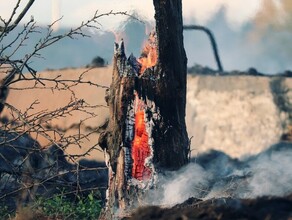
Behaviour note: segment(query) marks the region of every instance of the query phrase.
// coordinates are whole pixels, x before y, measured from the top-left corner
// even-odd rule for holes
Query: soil
[[[226,198],[212,199],[204,201],[194,198],[190,198],[184,202],[171,208],[163,208],[156,206],[151,206],[139,208],[133,212],[132,216],[124,219],[133,220],[190,220],[194,219],[207,220],[219,220],[241,219],[258,220],[262,219],[269,220],[292,220],[292,193],[288,196],[284,197],[263,197],[255,199],[240,199]]]

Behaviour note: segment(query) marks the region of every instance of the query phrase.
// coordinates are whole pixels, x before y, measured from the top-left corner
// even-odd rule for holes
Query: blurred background
[[[183,0],[183,16],[185,25],[193,24],[206,26],[214,33],[223,65],[225,70],[246,70],[252,67],[263,73],[274,74],[281,73],[292,68],[291,58],[292,52],[292,46],[291,42],[292,36],[292,2],[287,0],[207,0],[203,1]],[[39,27],[40,32],[30,36],[30,42],[36,42],[46,31],[46,26],[61,18],[54,26],[54,31],[58,34],[77,26],[83,21],[88,20],[98,9],[98,13],[105,13],[111,11],[125,11],[137,17],[143,22],[124,16],[108,16],[100,19],[99,30],[88,29],[84,31],[92,38],[80,38],[76,40],[66,39],[44,50],[42,55],[44,59],[35,59],[31,66],[40,71],[47,69],[55,69],[85,66],[90,63],[94,57],[99,56],[105,59],[106,63],[111,63],[113,52],[113,43],[117,34],[125,39],[127,54],[133,53],[135,56],[139,56],[144,41],[147,37],[145,33],[150,31],[154,23],[154,10],[152,1],[122,0],[88,0],[84,1],[72,0],[47,0],[45,1],[36,1],[22,22],[27,22],[33,16]],[[185,47],[187,54],[189,67],[198,64],[216,69],[216,65],[208,38],[204,33],[196,31],[189,31],[184,33]],[[17,0],[0,0],[0,14],[3,19],[7,20]],[[20,7],[25,5],[27,1],[22,1]]]
[[[209,40],[205,33],[198,31],[184,31],[184,42],[188,60],[187,100],[186,107],[186,122],[190,144],[190,155],[194,163],[167,177],[159,193],[155,193],[159,201],[174,203],[182,202],[189,197],[202,198],[224,197],[237,198],[252,198],[256,196],[271,195],[283,196],[292,192],[292,170],[286,167],[292,167],[292,71],[291,57],[292,53],[292,0],[182,0],[184,25],[202,25],[212,31],[216,39],[221,60],[226,74],[220,77],[212,71],[196,71],[218,69]],[[138,58],[149,34],[154,27],[154,15],[153,0],[142,1],[134,0],[36,0],[20,24],[6,37],[0,37],[0,49],[12,42],[20,36],[18,41],[0,55],[4,64],[7,54],[13,54],[12,60],[22,60],[33,51],[36,44],[50,32],[49,25],[54,24],[52,36],[61,35],[79,26],[84,21],[90,20],[96,12],[101,15],[111,12],[126,12],[132,16],[118,15],[102,16],[95,24],[97,28],[85,28],[82,32],[90,37],[65,38],[41,51],[41,57],[34,57],[28,65],[38,71],[36,77],[42,79],[43,85],[30,74],[24,74],[26,79],[17,81],[9,86],[9,95],[5,101],[6,106],[0,116],[0,143],[3,139],[0,155],[8,155],[0,157],[0,191],[0,211],[1,216],[1,202],[15,210],[16,204],[10,192],[20,192],[27,187],[26,178],[21,182],[13,171],[21,168],[26,160],[33,161],[28,163],[45,182],[37,180],[35,186],[39,186],[37,194],[51,198],[51,194],[61,195],[64,191],[55,191],[62,183],[70,193],[81,192],[95,188],[101,189],[101,195],[104,199],[108,176],[104,162],[104,154],[97,143],[100,135],[108,124],[109,110],[104,98],[106,90],[110,85],[113,71],[112,63],[114,42],[124,38],[127,58],[132,53]],[[18,0],[0,0],[0,27],[4,20],[8,20]],[[35,32],[30,32],[27,40],[22,44],[24,25],[31,20],[32,15],[38,27]],[[23,141],[26,141],[25,150],[11,152],[10,140],[6,141],[7,133],[15,145],[23,149]],[[24,8],[29,0],[21,0],[18,13]],[[3,73],[11,71],[3,64],[1,77],[7,77]],[[7,95],[7,88],[2,86],[2,97]],[[273,75],[263,76],[256,72]],[[284,72],[288,74],[273,77]],[[208,66],[203,68],[194,65]],[[35,153],[40,152],[39,158]]]

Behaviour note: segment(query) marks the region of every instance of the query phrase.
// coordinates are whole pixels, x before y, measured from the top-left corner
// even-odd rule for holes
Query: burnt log
[[[186,88],[186,69],[187,60],[183,44],[182,7],[181,0],[159,1],[154,0],[155,10],[156,32],[151,34],[140,58],[136,59],[132,54],[126,58],[123,41],[115,44],[112,83],[107,93],[106,98],[110,113],[109,123],[105,131],[100,135],[99,144],[104,150],[106,154],[106,162],[109,169],[109,182],[107,194],[107,206],[100,219],[112,219],[121,217],[130,210],[140,205],[139,202],[148,189],[155,187],[157,183],[157,173],[161,170],[177,170],[188,162],[189,148],[189,140],[187,134],[185,122]]]

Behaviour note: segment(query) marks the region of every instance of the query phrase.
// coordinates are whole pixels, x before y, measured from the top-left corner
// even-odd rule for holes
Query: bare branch
[[[85,188],[81,175],[83,171],[106,171],[106,167],[96,168],[87,168],[79,164],[79,159],[90,154],[94,150],[101,150],[97,143],[92,141],[104,129],[106,125],[91,125],[91,120],[96,119],[97,115],[96,109],[107,106],[88,103],[84,100],[77,97],[74,87],[82,84],[105,89],[109,87],[89,80],[84,76],[91,68],[86,70],[75,79],[66,79],[60,75],[53,77],[38,74],[30,65],[33,58],[40,58],[42,50],[63,39],[67,38],[74,39],[78,37],[90,37],[83,31],[87,28],[100,29],[102,25],[98,21],[103,16],[120,15],[136,18],[126,12],[111,12],[100,14],[96,11],[92,18],[63,34],[56,34],[51,27],[62,18],[54,22],[46,28],[44,33],[32,19],[28,22],[14,36],[12,32],[21,21],[35,0],[29,0],[26,6],[15,20],[21,0],[18,0],[8,21],[0,18],[4,25],[0,29],[0,42],[4,44],[0,48],[0,70],[4,77],[0,83],[0,114],[5,105],[5,116],[1,115],[0,122],[0,182],[1,188],[0,199],[4,199],[9,196],[22,195],[24,191],[29,194],[36,188],[40,187],[47,188],[49,183],[70,188],[69,192],[77,193],[92,189],[100,189],[105,190],[105,188],[93,186]],[[9,89],[15,90],[40,89],[49,89],[53,91],[65,90],[70,92],[71,96],[63,105],[55,109],[42,109],[38,110],[40,102],[36,100],[31,103],[27,103],[27,107],[21,110],[6,102]],[[29,38],[33,34],[39,34],[40,38],[25,56],[19,55],[22,48],[25,48]],[[65,118],[81,114],[77,122],[59,127],[55,122]],[[24,80],[33,82],[31,87],[21,88],[12,86]],[[86,148],[80,153],[68,154],[71,147],[84,148],[86,143]],[[36,141],[44,138],[42,146]],[[8,40],[8,43],[4,43],[3,39]],[[3,162],[7,167],[1,166]],[[23,95],[19,98],[26,99]],[[9,191],[1,190],[7,189],[8,185]]]
[[[11,22],[15,14],[21,0],[18,0],[18,1],[14,9],[10,18],[7,23],[6,23],[4,27],[1,27],[0,25],[0,32],[6,33],[6,34],[13,30],[16,27],[26,14],[35,1],[36,0],[29,0],[29,1],[25,7],[16,19],[12,25],[8,26]],[[32,18],[31,20],[33,20]]]

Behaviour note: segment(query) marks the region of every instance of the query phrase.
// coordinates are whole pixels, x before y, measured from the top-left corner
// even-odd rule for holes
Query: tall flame
[[[143,74],[146,69],[151,67],[155,66],[158,60],[157,48],[157,44],[156,35],[154,31],[153,31],[149,34],[149,38],[144,47],[142,51],[141,57],[137,61],[141,64],[140,75]]]
[[[145,102],[141,99],[137,93],[135,93],[134,109],[135,113],[135,123],[134,138],[132,144],[132,157],[133,161],[132,170],[132,177],[136,179],[141,181],[146,180],[150,180],[152,172],[150,167],[145,164],[147,159],[151,156],[151,149],[149,145],[149,136],[146,128],[145,115]],[[141,57],[137,60],[141,66],[140,70],[139,75],[143,74],[146,69],[155,66],[158,60],[157,45],[157,41],[155,32],[151,32],[149,35],[149,38],[142,51]]]

